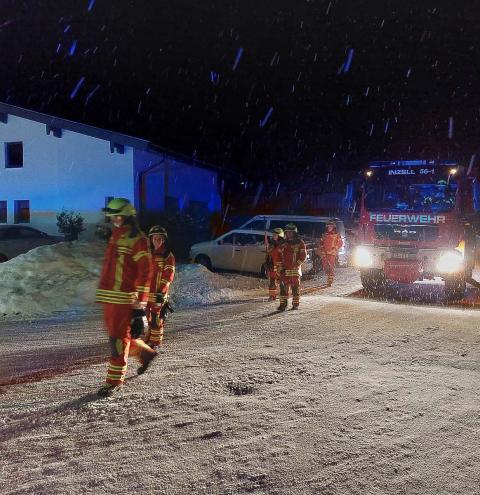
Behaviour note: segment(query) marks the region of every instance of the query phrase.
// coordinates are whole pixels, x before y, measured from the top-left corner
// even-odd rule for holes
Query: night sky
[[[1,58],[0,101],[152,140],[156,144],[248,175],[291,180],[340,176],[347,170],[359,168],[374,159],[423,158],[454,158],[468,163],[474,153],[480,158],[480,1],[273,0],[129,0],[0,0],[0,54]]]

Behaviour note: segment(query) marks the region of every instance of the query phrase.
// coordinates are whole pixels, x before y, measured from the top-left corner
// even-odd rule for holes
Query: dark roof
[[[129,146],[136,149],[158,154],[166,154],[177,158],[190,165],[217,171],[229,172],[186,155],[165,149],[146,140],[116,132],[107,130],[65,119],[60,118],[39,112],[0,102],[0,114],[12,115],[34,121],[42,123],[52,128],[68,130],[108,141],[114,143]]]

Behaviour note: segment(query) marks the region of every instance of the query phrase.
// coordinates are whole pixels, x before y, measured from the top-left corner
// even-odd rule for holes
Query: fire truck
[[[440,278],[444,280],[446,300],[461,299],[464,295],[467,280],[471,280],[475,259],[476,245],[475,224],[480,201],[478,184],[471,172],[453,162],[429,160],[372,162],[364,172],[359,195],[360,211],[353,262],[360,270],[362,284],[367,291],[376,291],[384,288],[389,281],[409,284],[421,280]]]

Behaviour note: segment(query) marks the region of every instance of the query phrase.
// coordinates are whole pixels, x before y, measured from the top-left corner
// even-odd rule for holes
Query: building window
[[[5,144],[5,168],[23,168],[23,142],[10,142]]]
[[[0,201],[0,223],[7,223],[7,201]]]
[[[28,200],[14,200],[14,223],[18,224],[19,223],[30,223],[30,206]]]

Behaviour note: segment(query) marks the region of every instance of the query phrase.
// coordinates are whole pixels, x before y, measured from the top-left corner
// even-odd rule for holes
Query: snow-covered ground
[[[62,312],[51,318],[0,322],[0,376],[23,373],[29,366],[62,364],[58,370],[45,375],[42,380],[0,387],[0,494],[153,494],[378,495],[472,495],[480,493],[480,339],[478,335],[478,311],[375,301],[341,296],[359,288],[358,274],[352,269],[339,270],[335,286],[303,296],[300,312],[275,313],[276,303],[265,302],[266,281],[239,275],[209,274],[189,265],[179,272],[175,304],[179,309],[167,322],[166,340],[159,357],[146,374],[137,378],[135,362],[130,363],[125,388],[112,398],[100,399],[94,394],[104,378],[106,346],[98,314]],[[72,299],[65,298],[62,309],[70,308],[85,292],[84,309],[92,296],[83,289],[76,293],[63,274],[60,279]],[[98,261],[82,269],[71,259],[72,269],[84,274],[84,289],[98,278]],[[192,292],[204,292],[194,305],[180,302]],[[70,367],[63,366],[88,356],[96,358]],[[323,279],[307,281],[306,286],[318,286]]]

